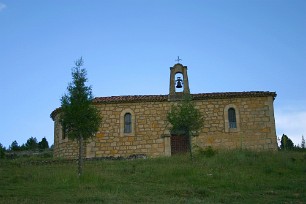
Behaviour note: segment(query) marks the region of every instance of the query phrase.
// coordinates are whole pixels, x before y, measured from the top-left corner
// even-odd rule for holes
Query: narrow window
[[[126,113],[124,116],[124,133],[131,133],[132,131],[132,117],[130,113]]]
[[[237,128],[236,117],[235,109],[234,108],[230,108],[229,107],[228,112],[229,128]]]
[[[136,124],[136,119],[135,114],[133,110],[129,108],[127,108],[122,111],[120,115],[120,136],[135,136]]]
[[[65,126],[63,123],[62,128],[62,139],[64,140],[66,138],[67,134],[66,124]]]

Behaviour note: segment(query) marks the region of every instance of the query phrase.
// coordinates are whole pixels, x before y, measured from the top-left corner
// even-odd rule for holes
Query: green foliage
[[[178,135],[185,135],[189,136],[189,135],[193,136],[196,132],[200,130],[203,125],[203,118],[200,112],[195,106],[190,95],[188,95],[183,98],[183,100],[174,105],[173,104],[169,113],[168,113],[167,117],[168,123],[169,121],[171,125],[170,130],[171,134]]]
[[[43,138],[42,139],[38,144],[39,149],[43,150],[44,149],[48,149],[49,147],[49,145],[47,140],[45,137]]]
[[[5,156],[5,152],[6,150],[4,146],[0,143],[0,158],[4,158]]]
[[[294,145],[291,139],[286,136],[288,135],[283,134],[281,140],[281,144],[280,146],[281,150],[292,150],[294,149]]]
[[[84,173],[79,179],[75,176],[75,166],[74,162],[61,161],[42,158],[18,158],[14,160],[0,160],[0,171],[1,175],[0,184],[0,203],[166,203],[258,203],[305,203],[306,199],[305,188],[305,170],[306,154],[301,152],[287,151],[263,152],[241,151],[220,151],[212,157],[197,155],[192,161],[186,156],[180,156],[150,159],[109,161],[86,161]],[[49,163],[35,161],[51,161]]]
[[[68,85],[67,89],[68,93],[64,95],[61,99],[61,109],[60,120],[61,124],[64,129],[64,134],[68,136],[68,138],[78,141],[79,148],[78,167],[78,171],[79,177],[82,173],[82,166],[83,160],[82,155],[83,141],[93,136],[98,131],[101,121],[100,112],[96,107],[92,105],[93,96],[91,87],[84,84],[87,82],[86,74],[87,76],[86,70],[82,68],[83,64],[83,59],[81,58],[75,62],[76,67],[72,68],[72,77],[73,81]]]
[[[39,142],[38,144],[36,137],[30,137],[24,145],[23,143],[20,147],[18,144],[16,140],[12,142],[12,143],[9,148],[12,151],[16,151],[33,150],[37,150],[39,146]]]
[[[24,145],[26,144],[22,144],[19,149],[20,151],[24,151],[29,149]]]
[[[38,148],[38,143],[36,137],[32,138],[34,137],[30,137],[25,144],[26,149],[29,150],[37,150]]]
[[[206,148],[205,149],[201,148],[200,148],[198,152],[199,152],[200,155],[203,155],[207,157],[212,157],[217,154],[217,151],[215,150],[210,146]]]
[[[93,100],[92,90],[90,86],[86,86],[85,84],[87,81],[86,74],[87,74],[85,69],[80,67],[84,66],[83,65],[83,59],[81,58],[75,62],[76,67],[74,67],[72,71],[72,75],[73,81],[67,86],[68,94],[64,95],[61,99],[61,123],[65,130],[66,135],[71,139],[79,139],[80,135],[81,135],[83,139],[86,139],[93,136],[98,130],[101,120],[99,111],[92,105],[92,98]]]
[[[302,135],[301,148],[304,149],[305,147],[305,140],[303,135]]]
[[[16,140],[15,139],[9,147],[9,150],[14,151],[19,151],[20,150],[20,146],[18,144]]]
[[[203,118],[200,112],[195,106],[190,95],[184,95],[183,100],[174,105],[173,104],[169,113],[168,111],[167,118],[168,122],[173,126],[170,127],[170,131],[171,135],[177,135],[184,136],[188,137],[189,143],[189,149],[191,159],[192,157],[192,146],[191,137],[196,135],[203,125]]]

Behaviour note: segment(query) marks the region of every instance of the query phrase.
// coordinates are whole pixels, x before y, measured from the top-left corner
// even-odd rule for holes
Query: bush
[[[287,135],[283,134],[281,140],[281,144],[280,146],[281,150],[293,150],[294,148],[294,143],[292,141]]]
[[[201,148],[199,150],[200,155],[203,155],[207,157],[211,157],[215,155],[217,152],[216,150],[215,150],[210,146],[206,148],[205,149]]]
[[[53,152],[51,151],[44,151],[41,155],[40,153],[40,157],[45,158],[52,158],[53,156]]]
[[[38,143],[38,146],[40,150],[47,149],[49,148],[49,145],[47,140],[44,136],[44,138],[42,138],[41,142]]]

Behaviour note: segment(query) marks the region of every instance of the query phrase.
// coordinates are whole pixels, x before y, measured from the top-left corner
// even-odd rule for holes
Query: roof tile
[[[101,104],[120,103],[124,103],[145,102],[157,102],[168,101],[168,95],[129,95],[125,96],[117,96],[101,97],[97,97],[93,99],[93,103],[96,104]],[[277,92],[259,91],[251,91],[249,92],[225,92],[209,93],[205,93],[191,94],[193,100],[217,99],[228,98],[236,98],[257,97],[261,97],[272,96],[274,100],[277,94],[275,93]],[[56,108],[51,114],[50,116],[54,121],[54,117],[60,112],[60,108]]]

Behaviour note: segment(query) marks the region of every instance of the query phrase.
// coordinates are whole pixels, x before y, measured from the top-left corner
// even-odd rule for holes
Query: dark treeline
[[[30,137],[24,144],[20,145],[18,143],[15,139],[8,148],[7,150],[0,142],[0,148],[6,151],[16,151],[33,150],[40,150],[47,149],[49,148],[49,144],[46,138],[44,137],[39,143],[36,138],[37,137]]]
[[[18,144],[16,140],[14,140],[11,144],[7,150],[0,142],[0,158],[4,158],[6,154],[4,153],[9,152],[15,152],[30,151],[34,152],[35,151],[42,151],[50,148],[47,140],[44,136],[40,142],[37,141],[36,137],[30,137],[24,144],[20,145]]]

